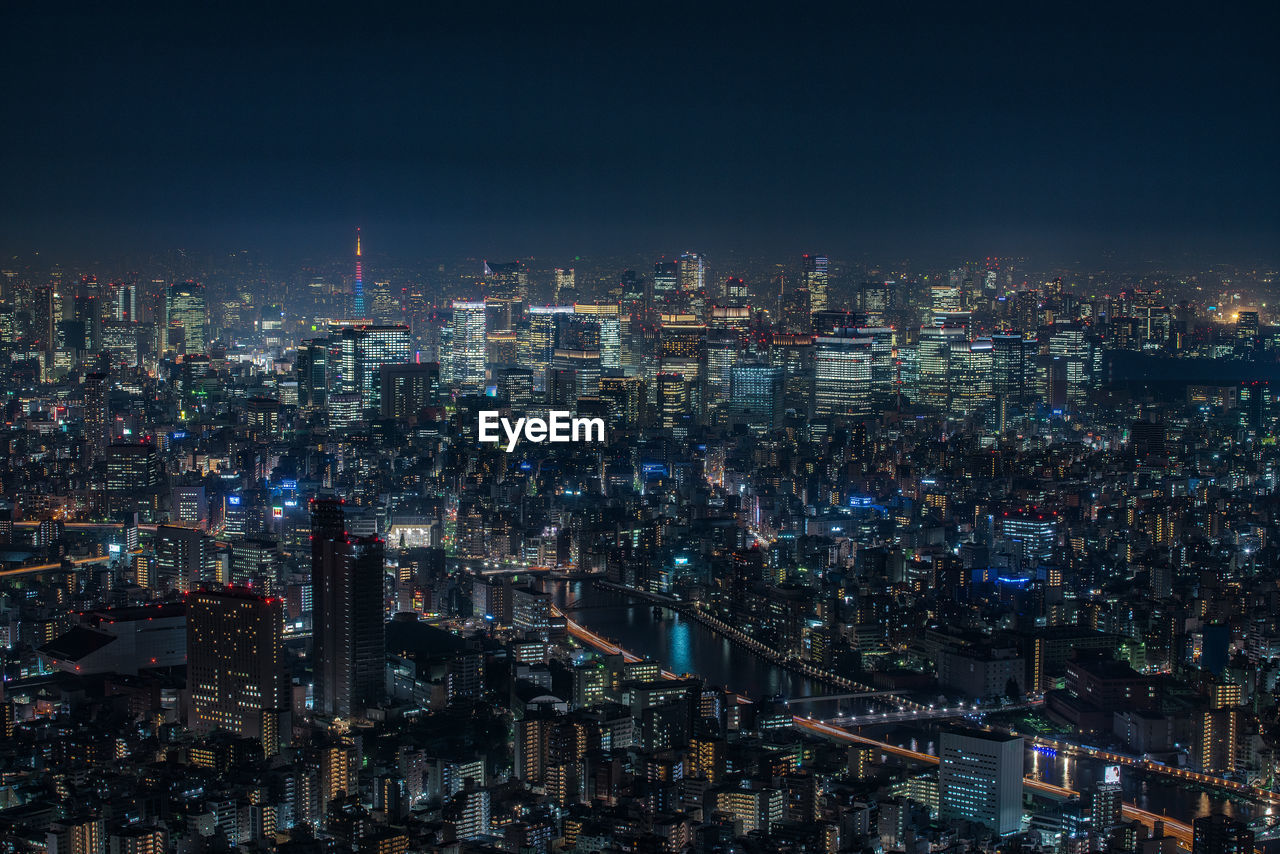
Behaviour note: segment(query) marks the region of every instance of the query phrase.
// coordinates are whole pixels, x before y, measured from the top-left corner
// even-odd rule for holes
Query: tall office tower
[[[168,292],[167,309],[169,342],[171,347],[178,331],[183,342],[183,346],[185,354],[200,354],[205,352],[207,347],[206,332],[206,308],[204,288],[201,284],[189,281],[184,283],[171,285]]]
[[[784,378],[784,408],[799,413],[807,413],[811,404],[814,373],[814,337],[810,335],[798,335],[786,333],[773,333],[770,338],[769,363],[782,369]]]
[[[532,371],[536,390],[545,390],[547,375],[555,349],[560,346],[561,327],[569,322],[574,313],[574,306],[556,305],[552,306],[529,306],[527,323],[522,332],[522,340],[518,341],[518,364]]]
[[[949,352],[950,363],[948,367],[951,381],[951,412],[960,416],[970,415],[990,405],[992,401],[992,343],[990,339],[979,339],[975,341],[954,343]]]
[[[598,395],[601,372],[601,355],[599,350],[586,350],[557,348],[553,354],[551,367],[553,371],[573,371],[575,379],[575,398]]]
[[[726,280],[725,289],[725,298],[727,303],[734,306],[745,305],[749,299],[748,290],[745,281],[739,277],[730,277]]]
[[[673,431],[677,438],[682,438],[687,432],[692,410],[690,396],[689,381],[682,373],[660,371],[655,378],[658,413],[658,426],[664,429]]]
[[[219,729],[261,741],[264,755],[273,756],[291,738],[289,685],[283,661],[283,600],[263,597],[245,589],[228,589],[219,591],[203,590],[187,598],[187,682],[190,693],[189,727],[198,733]]]
[[[627,315],[643,311],[648,297],[646,293],[647,280],[634,270],[624,270],[620,276],[617,288],[619,298],[622,304],[622,314]]]
[[[166,588],[186,592],[195,590],[207,581],[216,580],[208,577],[212,571],[214,562],[213,541],[199,529],[164,525],[159,525],[155,537],[156,574]]]
[[[871,339],[872,359],[871,392],[873,406],[887,406],[895,400],[897,391],[897,378],[894,360],[894,346],[895,332],[890,326],[860,326],[855,329],[857,336]]]
[[[760,435],[766,435],[780,426],[783,413],[785,379],[781,368],[759,363],[734,364],[730,370],[729,412],[734,416],[742,416],[749,429]]]
[[[374,281],[369,290],[369,298],[367,302],[369,313],[376,323],[383,324],[390,324],[404,318],[404,312],[401,306],[397,295],[389,281]]]
[[[860,336],[850,328],[831,335],[820,335],[814,341],[814,380],[813,411],[818,416],[843,415],[860,418],[870,416],[872,409],[872,388],[873,338]]]
[[[809,309],[811,313],[815,313],[827,310],[829,302],[829,262],[826,256],[805,254],[802,258],[800,279],[803,287],[807,289],[809,294]]]
[[[992,393],[998,400],[1021,406],[1029,400],[1033,389],[1034,367],[1034,357],[1038,349],[1038,342],[1025,339],[1021,334],[997,334],[992,337]]]
[[[55,287],[50,285],[32,287],[26,294],[29,323],[23,337],[29,351],[38,351],[51,353],[55,347],[55,332],[57,320],[57,305],[58,297]]]
[[[951,348],[965,342],[966,338],[963,328],[954,327],[936,327],[930,326],[921,329],[917,345],[917,402],[943,410],[949,409],[951,399],[950,358]]]
[[[654,272],[652,284],[652,304],[654,309],[661,313],[668,313],[677,309],[679,298],[679,289],[681,277],[681,264],[677,261],[660,261],[654,264]]]
[[[343,503],[332,499],[313,499],[311,505],[313,666],[314,670],[313,710],[322,715],[340,717],[359,715],[382,699],[385,691],[385,648],[383,544],[377,537],[355,538],[347,535]]]
[[[156,522],[159,510],[159,495],[163,477],[160,461],[155,446],[150,444],[113,444],[107,448],[106,469],[106,498],[108,511],[115,519],[124,514],[137,513],[140,522]]]
[[[617,303],[596,303],[576,303],[573,307],[575,318],[595,323],[598,327],[597,342],[603,369],[622,369],[622,338],[620,309]]]
[[[894,308],[893,293],[896,282],[892,281],[864,283],[859,291],[858,300],[859,308],[871,318],[883,318],[884,314]]]
[[[417,415],[424,409],[436,406],[438,402],[440,378],[440,367],[438,363],[405,363],[401,364],[384,364],[380,369],[381,417],[402,419]]]
[[[295,362],[295,369],[298,386],[298,405],[303,412],[323,410],[327,404],[327,398],[329,382],[329,340],[321,338],[302,341],[297,348]]]
[[[137,288],[134,283],[114,283],[109,286],[110,310],[111,320],[123,322],[139,322],[141,318],[138,313]]]
[[[730,370],[737,362],[741,353],[741,338],[738,332],[731,329],[713,328],[707,330],[705,350],[704,396],[708,409],[726,404],[730,397]]]
[[[943,730],[940,741],[939,806],[943,819],[962,819],[979,822],[1001,836],[1018,832],[1021,823],[1024,756],[1024,738],[972,730]]]
[[[640,377],[610,376],[602,376],[600,383],[600,395],[607,403],[610,416],[613,421],[632,426],[637,425],[644,415],[647,392],[644,380]]]
[[[553,276],[553,301],[557,303],[573,302],[576,298],[576,277],[574,268],[555,268]]]
[[[1193,819],[1193,830],[1192,854],[1253,854],[1255,847],[1255,833],[1248,829],[1246,822],[1220,814],[1213,814]]]
[[[111,422],[109,404],[110,383],[109,376],[104,373],[91,373],[86,376],[84,387],[84,439],[93,450],[93,456],[100,458],[111,440]]]
[[[679,287],[682,309],[700,317],[706,305],[705,261],[701,255],[694,253],[684,253],[679,258]]]
[[[930,284],[930,307],[934,313],[958,312],[962,310],[962,304],[959,284],[952,280],[937,279]]]
[[[750,327],[751,321],[751,309],[744,305],[712,305],[708,322],[709,329],[732,330],[741,337],[745,337]]]
[[[328,363],[330,374],[330,392],[359,394],[362,408],[380,409],[380,367],[385,364],[410,362],[412,354],[412,341],[409,327],[401,325],[362,325],[330,329]]]
[[[523,301],[528,299],[528,273],[522,262],[491,263],[483,261],[484,296],[512,300]]]
[[[686,400],[689,414],[696,415],[701,409],[701,396],[702,366],[706,327],[693,314],[662,315],[658,346],[659,370],[665,373],[682,375],[686,384]]]
[[[363,282],[362,255],[360,229],[356,229],[355,270],[354,289],[352,309],[354,317],[360,319],[365,318],[365,302]]]
[[[485,302],[455,300],[452,305],[453,311],[449,384],[456,386],[465,393],[479,394],[484,392],[486,381],[486,366],[485,362],[487,345]]]
[[[513,330],[499,330],[489,327],[486,336],[486,366],[489,373],[517,366],[518,338],[517,332]]]
[[[1066,402],[1074,406],[1082,406],[1087,400],[1090,376],[1091,356],[1091,347],[1084,326],[1077,324],[1054,324],[1048,328],[1048,355],[1063,360],[1066,384],[1065,393]]]
[[[997,531],[1000,536],[1009,541],[1019,549],[1024,564],[1031,567],[1056,563],[1058,519],[1055,514],[1034,510],[1007,511],[997,519]]]

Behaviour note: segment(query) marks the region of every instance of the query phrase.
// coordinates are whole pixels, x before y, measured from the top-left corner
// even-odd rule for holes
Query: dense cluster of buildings
[[[1280,331],[1263,274],[1141,277],[1030,273],[1003,258],[927,274],[842,267],[819,255],[717,271],[693,252],[620,274],[475,261],[458,275],[374,274],[359,249],[355,275],[312,270],[282,283],[256,268],[154,276],[7,270],[0,277],[0,631],[0,850],[21,852],[402,851],[1034,851],[1059,854],[1245,854],[1271,845],[1267,818],[1280,768],[1278,531]],[[630,650],[565,598],[585,589],[693,628],[847,703],[806,711],[756,687],[670,671],[661,650]],[[480,443],[480,412],[518,418],[563,412],[604,422],[605,441]],[[1053,751],[1056,778],[1031,761]],[[1200,790],[1195,804],[1163,790]]]

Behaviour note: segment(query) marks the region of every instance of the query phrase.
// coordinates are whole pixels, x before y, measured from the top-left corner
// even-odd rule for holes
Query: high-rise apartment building
[[[383,544],[377,537],[351,537],[347,531],[343,502],[331,499],[312,499],[311,506],[313,666],[314,670],[313,708],[317,714],[339,717],[358,715],[381,700],[385,692],[385,638]]]
[[[280,598],[265,598],[241,587],[222,590],[201,590],[187,597],[187,682],[190,693],[189,726],[198,733],[219,729],[262,741],[264,755],[274,755],[291,737],[288,682],[283,660],[283,612]]]

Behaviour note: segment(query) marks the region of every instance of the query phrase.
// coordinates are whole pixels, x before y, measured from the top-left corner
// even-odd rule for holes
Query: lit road
[[[7,577],[18,576],[63,569],[63,564],[60,562],[18,567],[4,570],[0,570],[0,577]],[[111,560],[110,556],[97,556],[99,557],[82,558],[71,560],[72,566],[81,566],[101,563],[105,563]]]
[[[63,528],[70,531],[85,530],[119,530],[124,528],[124,523],[94,522],[60,522]],[[36,528],[41,524],[41,520],[20,520],[12,523],[15,528]],[[154,524],[138,524],[139,530],[154,532],[158,526]]]

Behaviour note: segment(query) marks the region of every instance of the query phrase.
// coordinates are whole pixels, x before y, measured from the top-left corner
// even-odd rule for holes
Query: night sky
[[[336,251],[360,224],[373,251],[406,258],[475,254],[491,258],[646,249],[817,251],[889,261],[897,256],[1041,254],[1058,258],[1274,260],[1280,255],[1280,58],[1274,5],[1120,8],[1129,4],[913,5],[908,13],[849,4],[841,12],[689,3],[449,4],[412,12],[378,4],[161,7],[126,12],[35,3],[6,5],[1,30],[4,183],[0,245],[5,251],[128,252],[183,246],[307,253]]]

